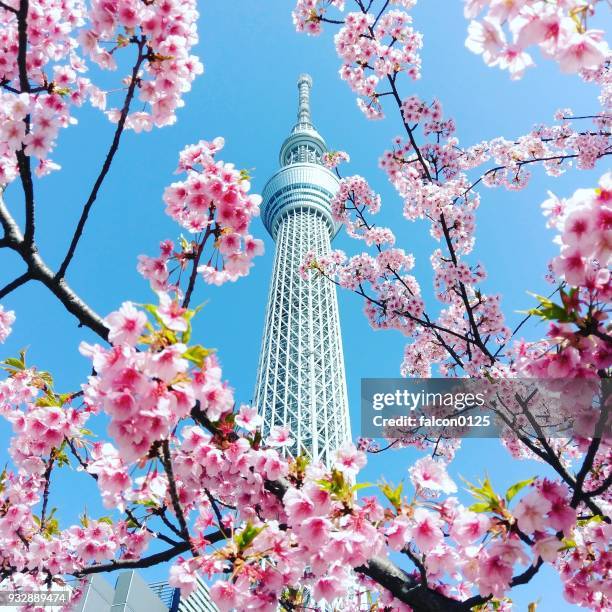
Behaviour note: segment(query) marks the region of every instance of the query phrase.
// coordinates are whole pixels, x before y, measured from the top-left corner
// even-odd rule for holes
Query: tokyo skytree
[[[266,436],[275,425],[290,429],[295,442],[289,451],[293,455],[303,454],[329,465],[335,450],[351,438],[343,354],[336,291],[332,282],[313,274],[307,281],[301,277],[298,270],[305,253],[311,250],[318,254],[328,253],[338,228],[331,215],[330,202],[338,187],[338,178],[322,165],[322,155],[327,151],[325,141],[312,124],[310,106],[311,76],[304,74],[298,78],[299,101],[297,122],[281,147],[279,158],[281,168],[268,181],[263,191],[262,218],[265,226],[276,243],[276,249],[254,400],[256,406],[264,421],[263,432]]]

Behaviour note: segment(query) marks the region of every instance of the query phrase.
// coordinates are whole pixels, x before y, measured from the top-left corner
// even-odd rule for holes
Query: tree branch
[[[19,287],[27,282],[32,278],[29,272],[26,272],[14,280],[10,282],[2,289],[0,289],[0,299],[4,298],[7,295]]]
[[[424,586],[413,577],[409,576],[388,559],[376,557],[371,559],[364,565],[355,568],[356,571],[369,577],[389,591],[399,600],[411,606],[415,612],[461,612],[466,610],[463,603],[448,597]]]
[[[0,1],[0,8],[13,13],[16,14],[18,13],[18,10],[8,5],[4,2]]]
[[[193,291],[194,290],[197,277],[197,269],[206,243],[208,239],[213,232],[210,227],[210,224],[214,217],[214,212],[212,209],[209,213],[208,224],[206,230],[201,242],[198,246],[193,259],[192,268],[184,298],[182,305],[183,309],[189,306]]]
[[[150,555],[136,560],[114,561],[104,564],[93,565],[73,574],[78,577],[100,573],[111,572],[120,569],[126,569],[130,568],[135,569],[150,567],[170,560],[182,553],[189,551],[190,546],[188,542],[183,542],[161,552]],[[219,531],[204,536],[207,541],[212,544],[225,539],[225,536]]]
[[[26,155],[23,146],[16,154],[19,172],[25,199],[26,220],[25,235],[25,242],[28,247],[33,247],[35,227],[35,215],[34,192],[31,169],[31,162],[30,157]],[[27,64],[27,48],[28,44],[27,23],[29,8],[29,0],[20,0],[17,15],[18,43],[18,51],[17,60],[21,93],[28,93],[30,89]],[[30,131],[30,118],[28,114],[24,119],[27,135]]]
[[[58,280],[63,278],[74,256],[77,246],[82,235],[92,207],[96,199],[101,186],[110,168],[119,145],[134,94],[139,81],[138,74],[141,66],[147,55],[142,53],[146,42],[146,37],[142,36],[138,43],[138,56],[132,70],[130,82],[111,145],[106,156],[104,163],[84,206],[78,223],[73,235],[70,245],[57,273]]]
[[[162,453],[161,461],[164,466],[169,485],[169,490],[173,508],[179,523],[181,536],[188,542],[190,541],[189,531],[179,498],[176,486],[176,482],[174,476],[168,441],[164,440],[161,445]]]
[[[8,242],[8,246],[19,254],[28,267],[27,273],[32,280],[37,280],[43,284],[57,297],[67,310],[77,318],[81,326],[89,328],[105,340],[108,338],[108,330],[101,317],[90,308],[69,286],[63,279],[58,279],[41,257],[36,250],[27,245],[21,232],[5,204],[0,192],[0,223],[3,227],[5,232],[5,238]]]

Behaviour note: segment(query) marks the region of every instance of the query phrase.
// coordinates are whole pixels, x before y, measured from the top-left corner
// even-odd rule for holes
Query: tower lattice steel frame
[[[330,202],[338,187],[338,178],[322,165],[321,157],[326,150],[326,143],[312,124],[310,110],[311,76],[303,74],[298,79],[299,103],[297,123],[281,147],[279,159],[281,167],[268,182],[263,191],[262,219],[271,236],[277,243],[254,400],[264,422],[264,436],[275,426],[288,427],[296,441],[290,450],[291,454],[305,454],[314,460],[329,463],[334,451],[350,438],[350,427],[343,355],[337,299],[335,286],[324,278],[313,276],[307,280],[299,275],[298,269],[306,252],[312,250],[319,254],[328,253],[337,228],[331,215]]]

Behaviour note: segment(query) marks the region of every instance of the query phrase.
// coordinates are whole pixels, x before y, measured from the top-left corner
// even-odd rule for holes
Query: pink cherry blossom
[[[515,509],[514,512],[519,528],[526,533],[532,533],[536,531],[544,531],[547,525],[546,514],[551,510],[552,506],[550,502],[538,492],[534,491],[522,498]]]
[[[440,491],[446,493],[453,493],[457,491],[456,485],[448,475],[444,464],[429,457],[423,457],[415,462],[409,469],[410,478],[415,488],[419,489],[424,488],[433,491]]]
[[[485,514],[479,514],[469,511],[462,511],[454,520],[450,532],[451,537],[458,543],[463,546],[468,546],[481,538],[488,530],[490,526],[490,520]]]
[[[441,522],[433,513],[423,508],[417,508],[413,518],[414,524],[411,528],[411,539],[422,552],[427,553],[437,546],[442,543],[444,537],[441,528]]]
[[[273,447],[277,447],[290,446],[294,444],[293,438],[291,438],[290,431],[283,427],[275,426],[270,429],[270,434],[267,439],[268,444]]]
[[[115,344],[124,344],[135,345],[142,333],[147,320],[146,315],[141,311],[137,310],[131,302],[125,302],[118,311],[112,313],[104,320],[109,328],[109,340]]]
[[[257,409],[251,406],[245,404],[240,407],[240,411],[236,414],[235,421],[237,425],[248,431],[253,431],[260,427],[263,421],[261,417],[257,413]]]
[[[13,323],[14,323],[16,317],[14,311],[9,310],[5,310],[1,304],[0,306],[0,343],[4,342],[8,336],[11,332]]]
[[[349,477],[355,477],[360,470],[364,467],[367,461],[365,453],[360,451],[352,444],[348,444],[337,450],[334,466],[339,470]]]

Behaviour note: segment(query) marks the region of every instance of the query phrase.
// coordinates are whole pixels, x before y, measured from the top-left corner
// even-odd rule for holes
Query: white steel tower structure
[[[290,450],[291,454],[303,454],[328,464],[335,450],[351,437],[341,336],[335,285],[323,278],[312,275],[307,281],[300,276],[298,270],[304,256],[310,249],[318,254],[328,253],[337,228],[331,215],[330,202],[338,187],[338,181],[334,174],[322,165],[322,155],[327,150],[325,142],[311,122],[310,105],[311,76],[302,74],[298,79],[299,103],[297,123],[281,147],[279,159],[281,167],[268,182],[263,191],[262,219],[271,236],[277,243],[254,401],[264,421],[264,436],[275,426],[287,427],[296,441]]]

